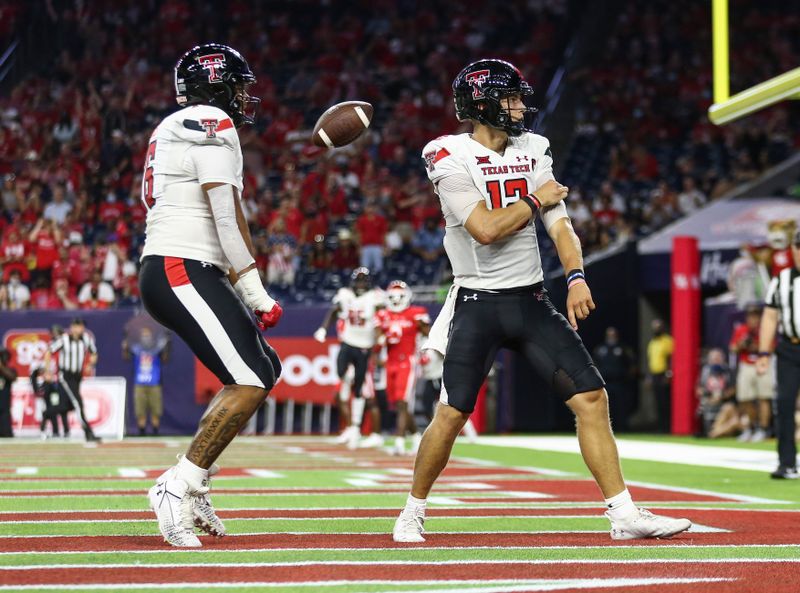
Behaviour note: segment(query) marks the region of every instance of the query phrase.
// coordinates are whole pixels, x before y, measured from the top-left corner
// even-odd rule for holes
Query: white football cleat
[[[395,437],[394,444],[390,451],[391,455],[401,456],[405,455],[406,450],[405,447],[405,437]]]
[[[147,492],[151,508],[155,513],[158,520],[159,529],[166,542],[176,547],[201,547],[201,543],[193,531],[194,525],[192,505],[192,497],[188,492],[188,484],[181,480],[167,480],[158,482]]]
[[[348,443],[350,439],[353,432],[357,432],[357,428],[352,425],[348,426],[335,438],[334,443],[337,444],[344,444]]]
[[[400,514],[395,523],[393,530],[393,541],[400,543],[421,543],[426,541],[423,536],[424,532],[425,511],[423,507],[412,508],[406,507]]]
[[[358,446],[361,448],[365,448],[382,447],[384,444],[384,438],[378,433],[373,432],[367,437],[360,442]]]
[[[688,519],[677,519],[664,516],[656,515],[645,509],[637,507],[636,512],[621,520],[613,520],[608,511],[604,514],[611,522],[611,538],[615,540],[622,540],[652,538],[669,538],[690,528],[692,524]]]
[[[217,515],[211,501],[208,492],[192,495],[192,513],[194,521],[194,525],[203,531],[213,536],[222,537],[227,533],[223,523]],[[217,464],[212,464],[208,471],[209,478],[208,483],[210,488],[211,477],[217,474],[221,470]]]

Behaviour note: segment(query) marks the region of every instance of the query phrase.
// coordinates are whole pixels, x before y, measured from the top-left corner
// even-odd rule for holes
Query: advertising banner
[[[97,436],[105,439],[118,440],[123,438],[125,422],[126,380],[122,377],[86,377],[81,384],[81,395],[83,399],[86,418]],[[30,381],[26,376],[16,380],[12,386],[11,408],[13,429],[15,436],[29,436],[38,437],[41,433],[40,428],[44,403],[35,396]],[[76,412],[69,412],[71,436],[84,434]]]
[[[321,405],[334,403],[334,395],[338,381],[336,369],[336,360],[340,346],[336,340],[328,340],[324,343],[318,342],[311,337],[269,337],[269,343],[280,355],[282,366],[281,377],[270,394],[277,400],[281,401],[291,399],[299,403],[309,402]],[[220,381],[199,362],[195,362],[196,403],[205,405],[221,387]]]

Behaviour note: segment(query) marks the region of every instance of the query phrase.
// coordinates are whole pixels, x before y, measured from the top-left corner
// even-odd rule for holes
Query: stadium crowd
[[[300,302],[318,300],[358,263],[371,266],[381,282],[400,274],[412,283],[436,283],[444,271],[440,208],[420,165],[419,150],[431,137],[459,130],[451,105],[450,79],[467,60],[490,54],[517,62],[540,93],[559,63],[572,30],[567,0],[531,0],[496,8],[489,3],[467,2],[469,10],[456,15],[440,0],[406,11],[404,1],[271,3],[105,0],[90,3],[49,1],[46,15],[58,28],[50,63],[31,71],[0,97],[0,266],[0,309],[99,308],[137,304],[136,273],[146,213],[139,200],[140,173],[148,138],[157,120],[175,109],[172,69],[177,57],[192,45],[212,39],[232,42],[244,52],[259,80],[252,93],[262,98],[258,125],[240,131],[245,160],[244,207],[254,235],[259,269],[278,293]],[[738,125],[715,129],[705,116],[711,84],[707,33],[676,37],[673,32],[710,21],[706,4],[681,5],[659,0],[644,9],[627,4],[608,38],[602,61],[574,76],[582,89],[573,144],[565,160],[562,180],[572,188],[568,206],[587,253],[648,233],[688,213],[779,160],[800,143],[790,112],[779,106]],[[332,103],[353,98],[369,101],[377,107],[373,131],[351,147],[327,153],[309,144],[309,131],[319,114]],[[744,19],[747,31],[767,29],[778,71],[800,55],[788,19]],[[35,11],[27,2],[4,2],[0,40],[8,43]],[[768,74],[746,58],[734,83],[745,85]],[[760,10],[778,5],[773,2],[758,2]]]

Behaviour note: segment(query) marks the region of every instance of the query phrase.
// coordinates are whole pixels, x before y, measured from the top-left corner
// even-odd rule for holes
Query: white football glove
[[[313,337],[315,340],[321,343],[324,343],[326,339],[327,334],[327,330],[323,327],[320,327],[314,332]]]

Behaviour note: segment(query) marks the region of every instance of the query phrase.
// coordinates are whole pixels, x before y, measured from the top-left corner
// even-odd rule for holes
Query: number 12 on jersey
[[[491,180],[486,183],[487,191],[490,197],[492,209],[506,207],[528,193],[528,187],[526,178],[516,178],[514,179],[507,179],[502,183],[498,180]]]

